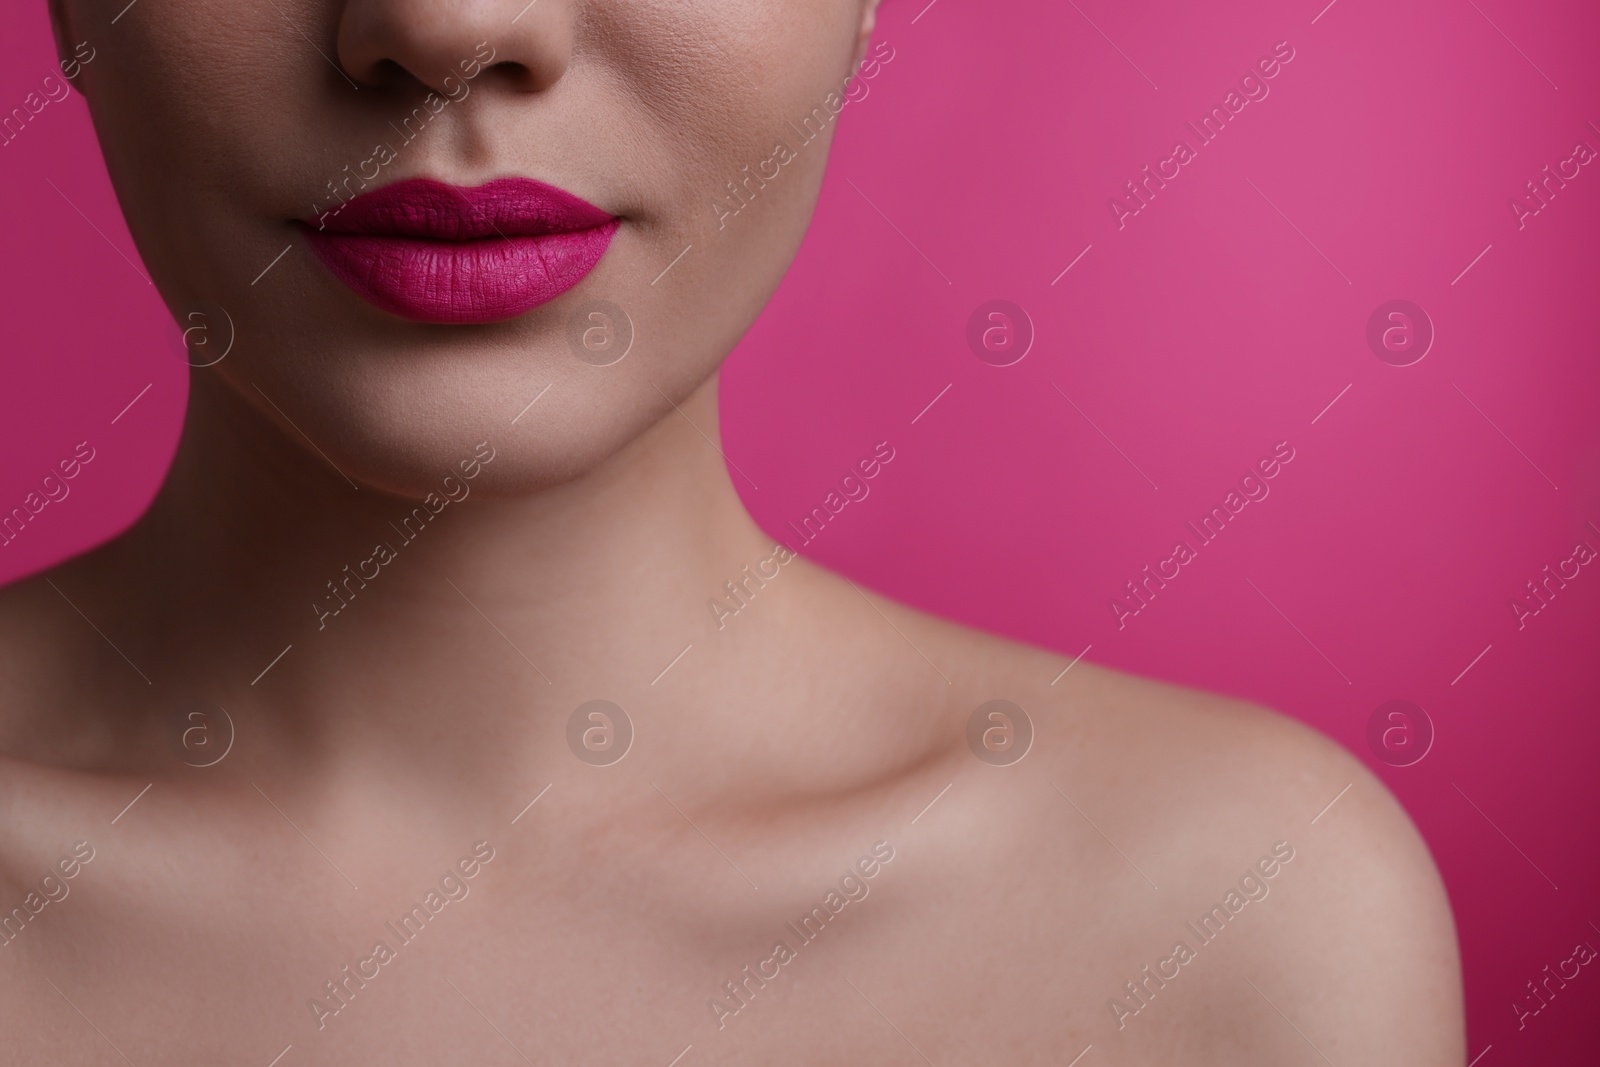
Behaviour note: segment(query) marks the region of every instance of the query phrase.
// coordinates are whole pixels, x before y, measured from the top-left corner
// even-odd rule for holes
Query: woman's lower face
[[[838,113],[880,63],[865,51],[874,6],[862,0],[805,0],[789,3],[433,3],[422,0],[285,1],[248,12],[226,2],[142,3],[138,19],[63,0],[57,24],[62,46],[102,43],[75,83],[87,96],[123,208],[148,269],[178,322],[229,332],[232,349],[211,371],[267,419],[293,422],[354,477],[412,493],[473,434],[516,415],[511,399],[551,385],[540,405],[549,430],[537,444],[512,444],[495,483],[509,493],[547,483],[600,461],[710,375],[777,285],[810,220]],[[627,357],[609,365],[609,335],[629,336]]]

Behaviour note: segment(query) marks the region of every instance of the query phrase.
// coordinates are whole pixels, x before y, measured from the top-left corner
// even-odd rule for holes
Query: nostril
[[[531,82],[533,78],[532,72],[524,64],[511,60],[504,60],[483,66],[480,76],[489,75],[489,81],[499,80],[510,84],[521,85]]]
[[[530,6],[526,17],[508,30],[498,18],[488,19],[485,9],[497,6],[481,0],[345,0],[338,31],[338,56],[354,78],[391,90],[411,89],[418,83],[439,94],[461,93],[461,84],[485,76],[498,90],[519,93],[543,91],[560,80],[571,57],[572,15],[565,7],[548,3]]]
[[[368,74],[367,79],[374,87],[389,89],[396,88],[414,79],[404,66],[395,60],[385,58],[377,61]]]

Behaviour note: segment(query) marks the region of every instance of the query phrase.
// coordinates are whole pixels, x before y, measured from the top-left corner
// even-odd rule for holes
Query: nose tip
[[[448,96],[465,79],[477,79],[478,85],[493,84],[512,91],[537,92],[551,88],[565,73],[571,56],[571,12],[568,0],[347,0],[340,15],[337,39],[338,60],[346,73],[363,87],[398,88],[411,81]]]

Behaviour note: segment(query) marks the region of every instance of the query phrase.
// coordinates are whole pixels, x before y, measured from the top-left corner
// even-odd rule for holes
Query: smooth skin
[[[719,629],[705,603],[774,550],[743,509],[718,449],[717,367],[778,283],[802,237],[823,175],[825,142],[812,145],[723,229],[708,202],[843,81],[868,46],[874,11],[865,0],[536,0],[141,1],[112,26],[115,5],[61,0],[52,7],[61,54],[90,39],[98,52],[80,79],[143,261],[175,315],[203,301],[229,309],[239,337],[227,360],[193,374],[187,423],[170,476],[145,517],[109,545],[0,592],[0,908],[39,911],[0,947],[0,1063],[509,1064],[1067,1064],[1177,1063],[1459,1065],[1464,1057],[1459,966],[1449,905],[1427,850],[1393,797],[1339,746],[1271,711],[1070,661],[922,615],[796,559]],[[516,173],[555,183],[623,217],[613,248],[577,290],[514,321],[478,327],[420,326],[367,307],[306,254],[295,221],[483,40],[498,57],[377,180],[427,176],[469,185]],[[495,458],[334,617],[310,607],[483,441]],[[600,369],[572,357],[565,324],[580,302],[604,298],[626,307],[639,339],[626,360]],[[636,734],[625,759],[603,768],[580,762],[566,742],[572,709],[600,697],[626,709]],[[992,767],[967,747],[968,717],[996,697],[1026,708],[1037,736],[1020,763]],[[194,703],[228,710],[234,745],[213,767],[190,767],[170,747],[172,717]],[[1295,857],[1204,947],[1186,930],[1281,841]],[[494,853],[408,945],[387,929],[481,841]],[[790,932],[879,841],[894,854],[810,944]],[[1109,1006],[1183,938],[1196,954],[1131,1017]],[[739,1003],[723,988],[782,940],[795,956]],[[94,848],[56,902],[30,895],[80,840]],[[345,967],[377,976],[328,995]],[[249,282],[288,243],[292,250],[257,287]],[[364,965],[381,939],[395,958]]]

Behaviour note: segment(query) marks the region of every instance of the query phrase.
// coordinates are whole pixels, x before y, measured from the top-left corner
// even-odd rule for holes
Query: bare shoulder
[[[1035,723],[1041,769],[1122,856],[1110,860],[1137,866],[1152,892],[1131,938],[1113,937],[1107,956],[1126,960],[1105,987],[1121,997],[1107,999],[1102,1018],[1119,1041],[1142,1027],[1147,1036],[1173,1027],[1190,1034],[1233,1020],[1218,1047],[1247,1059],[1303,1055],[1308,1041],[1333,1062],[1426,1065],[1463,1062],[1464,1032],[1459,957],[1450,905],[1432,857],[1408,815],[1388,789],[1340,744],[1283,714],[1243,701],[1144,679],[969,631],[944,647],[959,657],[965,644],[990,691],[1005,689]]]
[[[1196,956],[1237,931],[1228,952],[1207,960],[1206,1015],[1250,1019],[1248,1028],[1230,1041],[1239,1054],[1303,1053],[1307,1040],[1334,1063],[1457,1064],[1463,1061],[1464,1029],[1459,958],[1450,905],[1431,855],[1408,815],[1388,789],[1340,744],[1285,715],[1250,703],[1098,669],[1085,671],[1066,701],[1076,705],[1083,745],[1061,754],[1068,767],[1139,809],[1164,840],[1152,841],[1155,856],[1168,857],[1172,901],[1182,915],[1173,945],[1192,930]],[[1151,964],[1184,970],[1168,947]],[[1154,1000],[1127,999],[1128,1009],[1154,1008]]]

